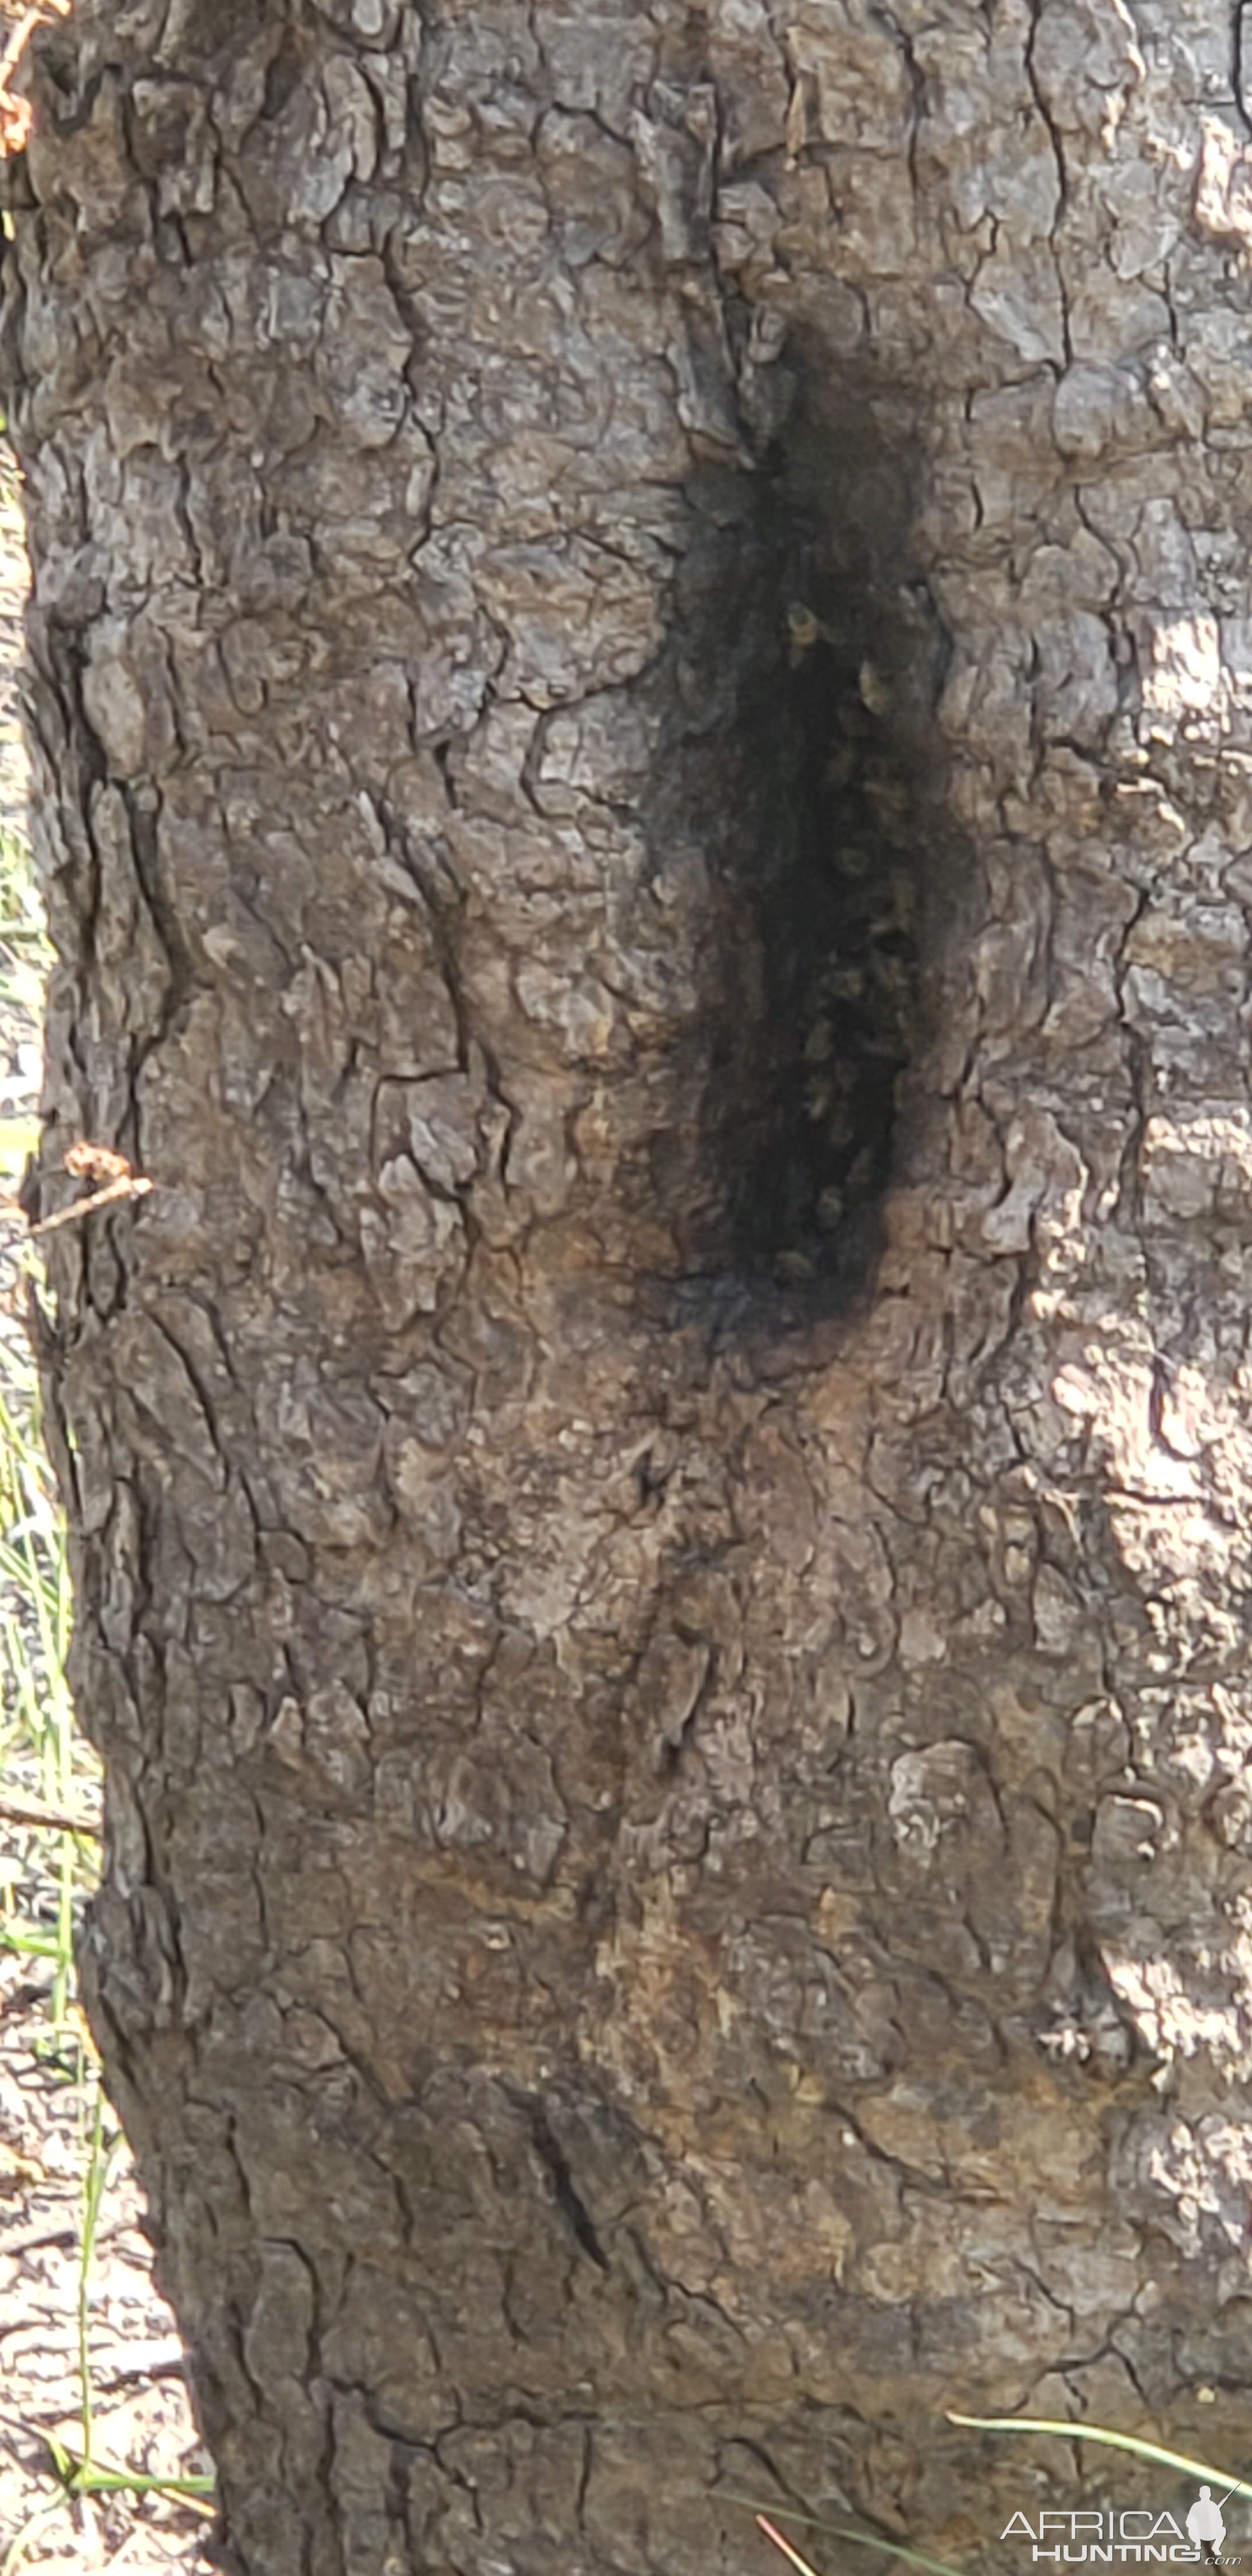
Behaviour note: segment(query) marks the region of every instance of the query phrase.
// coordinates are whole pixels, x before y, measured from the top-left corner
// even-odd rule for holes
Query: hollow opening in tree
[[[699,1116],[706,1222],[691,1231],[692,1268],[813,1296],[821,1306],[842,1305],[870,1282],[877,1258],[879,1210],[901,1147],[902,1078],[918,1056],[929,1020],[927,963],[953,867],[942,807],[942,762],[933,716],[944,652],[927,586],[909,566],[908,535],[917,493],[909,421],[888,391],[809,384],[755,474],[711,475],[695,494],[703,525],[686,567],[685,716],[674,721],[672,770],[724,892],[717,949],[699,968],[705,1010]],[[705,689],[692,688],[692,666],[708,675]]]

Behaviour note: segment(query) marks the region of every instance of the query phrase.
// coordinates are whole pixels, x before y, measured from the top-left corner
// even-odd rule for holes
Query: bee
[[[871,661],[863,659],[858,675],[858,691],[862,704],[871,715],[882,718],[889,714],[895,700],[890,683]]]
[[[799,601],[791,601],[787,611],[787,625],[789,644],[789,663],[792,670],[798,669],[807,653],[821,640],[832,645],[835,640],[832,630],[820,619],[812,608]]]
[[[802,1285],[812,1281],[817,1275],[816,1266],[811,1256],[798,1247],[789,1247],[778,1252],[774,1257],[773,1267],[776,1278],[784,1285]]]

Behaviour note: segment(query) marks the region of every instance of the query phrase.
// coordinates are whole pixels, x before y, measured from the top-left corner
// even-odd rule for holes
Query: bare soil
[[[207,2508],[161,2495],[68,2498],[56,2477],[50,2440],[78,2458],[84,2449],[78,2352],[80,2250],[95,2078],[77,2044],[51,2041],[45,1993],[20,1959],[0,1956],[0,2550],[10,2553],[0,2564],[43,2571],[124,2571],[129,2576],[172,2567],[199,2576],[211,2566],[204,2545],[213,2525]],[[97,2465],[168,2478],[205,2470],[187,2398],[181,2340],[152,2280],[152,2249],[143,2229],[143,2199],[122,2141],[114,2153],[88,2285],[88,2328],[94,2420],[91,2449]]]

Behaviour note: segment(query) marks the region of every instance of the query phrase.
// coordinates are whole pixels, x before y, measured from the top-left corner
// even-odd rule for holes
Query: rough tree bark
[[[1225,0],[528,0],[89,0],[38,41],[36,134],[13,179],[4,363],[30,504],[36,832],[57,945],[41,1205],[65,1203],[62,1148],[83,1136],[124,1151],[159,1185],[146,1203],[55,1237],[48,1397],[75,1537],[77,1703],[109,1767],[109,1868],[85,1945],[94,2024],[149,2181],[239,2565],[252,2572],[703,2570],[750,2535],[727,2490],[847,2499],[890,2529],[975,2556],[1035,2485],[941,2410],[1022,2407],[1150,2428],[1238,2466],[1252,2353],[1247,2105],[1252,1830],[1249,921],[1252,904],[1252,124]]]

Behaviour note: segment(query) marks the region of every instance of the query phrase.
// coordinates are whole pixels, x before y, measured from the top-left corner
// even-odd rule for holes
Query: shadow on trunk
[[[709,467],[691,490],[702,532],[683,564],[678,621],[656,687],[665,695],[665,737],[649,823],[655,852],[696,841],[717,883],[716,934],[697,966],[703,1006],[673,1129],[655,1138],[648,1185],[669,1209],[685,1197],[688,1274],[729,1302],[801,1316],[846,1312],[872,1288],[880,1244],[879,1214],[902,1144],[901,1077],[918,1061],[933,1020],[928,971],[962,866],[959,842],[944,808],[945,768],[934,716],[945,643],[927,587],[908,553],[915,494],[915,434],[901,399],[883,383],[841,375],[809,350],[790,415],[754,473]]]

